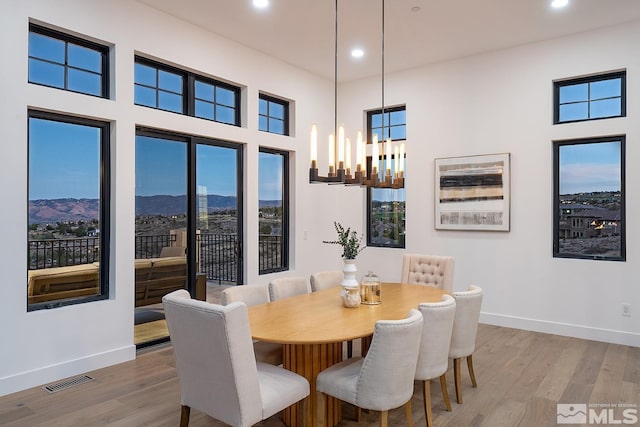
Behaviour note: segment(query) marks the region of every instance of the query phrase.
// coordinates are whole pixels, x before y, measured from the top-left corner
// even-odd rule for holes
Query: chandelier
[[[371,163],[368,164],[366,144],[361,131],[357,131],[355,163],[356,167],[352,169],[352,151],[351,140],[345,137],[344,126],[337,126],[338,34],[338,0],[335,0],[334,74],[334,133],[329,136],[328,152],[329,156],[328,172],[327,176],[319,176],[317,156],[318,148],[318,132],[316,124],[312,124],[310,139],[310,158],[309,183],[318,183],[341,184],[377,188],[390,188],[395,189],[404,188],[404,167],[405,151],[404,142],[393,148],[390,137],[386,142],[379,141],[378,134],[374,132],[371,143],[372,147]],[[382,139],[385,131],[384,76],[385,72],[384,61],[385,0],[381,0],[382,6],[382,47],[381,51],[382,77],[381,81],[382,105],[381,111],[382,123]]]

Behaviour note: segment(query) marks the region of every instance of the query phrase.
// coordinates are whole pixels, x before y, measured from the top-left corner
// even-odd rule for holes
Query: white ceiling
[[[549,0],[387,0],[385,7],[385,72],[390,72],[585,31],[640,19],[640,0],[570,0],[569,6],[561,10],[551,9]],[[334,75],[335,2],[331,0],[270,0],[270,6],[265,10],[255,10],[250,0],[137,0],[145,4],[281,60],[331,79]],[[381,0],[340,0],[338,4],[338,81],[347,81],[381,74]],[[359,60],[351,59],[349,52],[356,45],[365,50],[365,57]]]

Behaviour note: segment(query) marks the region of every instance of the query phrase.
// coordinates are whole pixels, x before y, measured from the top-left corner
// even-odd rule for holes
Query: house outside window
[[[104,98],[108,98],[109,94],[108,85],[109,80],[108,71],[109,47],[36,25],[30,23],[29,30],[29,63],[28,79],[29,83],[42,85]]]
[[[405,248],[405,228],[406,194],[405,189],[389,189],[367,188],[367,245],[375,247]],[[406,138],[406,110],[404,106],[384,108],[384,127],[382,110],[375,110],[367,112],[367,140],[371,143],[374,134],[378,136],[378,141],[385,141],[391,139],[392,153],[394,146],[404,142]],[[389,154],[381,154],[380,159],[371,159],[374,161],[378,160],[384,162],[389,158],[394,161],[393,155]],[[390,160],[391,169],[396,162]],[[392,175],[396,171],[392,170]]]

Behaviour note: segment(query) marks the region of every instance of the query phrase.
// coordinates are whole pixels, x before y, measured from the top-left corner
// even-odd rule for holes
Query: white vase
[[[355,259],[348,259],[344,258],[343,272],[344,278],[343,276],[342,286],[348,288],[359,288],[359,283],[356,278],[357,269],[355,265]]]

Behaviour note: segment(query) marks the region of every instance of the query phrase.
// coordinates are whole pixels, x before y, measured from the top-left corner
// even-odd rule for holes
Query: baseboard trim
[[[640,334],[622,331],[600,328],[588,327],[584,326],[533,319],[490,313],[481,312],[480,319],[481,323],[512,328],[571,337],[636,347],[640,347]]]
[[[5,377],[0,379],[0,396],[2,396],[49,383],[73,376],[86,373],[91,371],[135,359],[136,355],[136,347],[133,345],[98,354],[91,355],[84,358],[72,360],[65,362]]]

